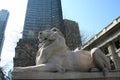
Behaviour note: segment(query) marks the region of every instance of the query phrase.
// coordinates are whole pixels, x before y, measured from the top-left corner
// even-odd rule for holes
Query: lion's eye
[[[39,32],[40,36],[42,33],[43,32]]]
[[[58,31],[55,29],[53,29],[53,31]]]

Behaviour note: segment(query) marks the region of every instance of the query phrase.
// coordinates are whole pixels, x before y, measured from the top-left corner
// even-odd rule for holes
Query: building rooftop
[[[86,43],[83,45],[83,49],[94,42],[95,41],[99,39],[101,37],[107,32],[114,28],[114,26],[118,24],[119,22],[120,24],[120,16],[114,20],[107,26],[97,34]]]

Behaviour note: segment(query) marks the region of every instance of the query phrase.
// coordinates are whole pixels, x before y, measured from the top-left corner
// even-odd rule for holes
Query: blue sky
[[[102,29],[108,25],[115,19],[119,16],[120,16],[120,0],[62,0],[63,16],[65,18],[71,19],[72,20],[76,20],[74,21],[78,22],[80,30],[81,30],[81,33],[85,33],[86,35],[87,36],[91,38],[91,36],[95,35],[96,34],[102,30]]]
[[[83,33],[90,38],[94,35],[96,34],[109,24],[115,19],[119,16],[120,16],[120,0],[61,0],[62,2],[63,18],[72,20],[76,21],[79,25],[79,27],[81,31],[81,33]],[[16,44],[21,36],[20,32],[22,32],[23,28],[25,15],[27,0],[0,0],[0,10],[3,9],[7,9],[10,13],[9,19],[8,22],[6,29],[5,36],[5,42],[3,48],[4,48],[2,52],[3,53],[2,55],[4,59],[12,59],[13,55],[14,57],[14,52]]]

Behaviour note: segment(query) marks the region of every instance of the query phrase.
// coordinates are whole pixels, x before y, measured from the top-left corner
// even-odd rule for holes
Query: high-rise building
[[[80,49],[82,45],[82,44],[80,35],[78,23],[74,21],[66,19],[64,21],[65,33],[65,37],[67,46],[72,50],[73,50],[79,47]]]
[[[0,13],[0,56],[1,54],[2,49],[5,36],[4,35],[7,22],[9,14],[10,13],[6,10],[1,10]]]
[[[63,26],[63,22],[62,11],[61,4],[61,0],[28,0],[28,2],[26,14],[23,33],[23,38],[37,38],[38,34],[38,32],[46,29],[51,29],[49,28],[55,27],[59,28],[62,32],[64,31]]]

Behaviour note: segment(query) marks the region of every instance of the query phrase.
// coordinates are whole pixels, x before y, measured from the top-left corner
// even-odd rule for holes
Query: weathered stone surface
[[[17,47],[15,48],[15,52],[14,65],[15,67],[20,66],[24,67],[22,66],[28,66],[35,65],[35,59],[36,53],[38,49],[37,45],[38,47],[38,40],[32,39],[20,39],[18,43],[17,42]]]
[[[15,67],[14,70],[17,71],[34,71],[32,70],[47,72],[45,71],[51,72],[55,71],[57,72],[74,71],[80,71],[84,72],[89,71],[93,68],[93,66],[97,68],[102,70],[103,71],[103,75],[106,75],[107,71],[108,70],[110,69],[110,65],[109,60],[99,48],[93,48],[90,53],[90,51],[78,50],[73,51],[69,50],[67,46],[66,45],[65,40],[59,29],[55,28],[50,29],[52,30],[45,30],[40,32],[38,36],[39,42],[40,42],[39,47],[39,49],[36,56],[36,64],[35,66],[21,67]],[[26,48],[31,50],[33,48],[29,48],[32,46],[28,46],[30,47]],[[92,56],[94,57],[91,57]]]
[[[14,80],[18,80],[22,79],[27,80],[51,80],[49,79],[54,80],[120,80],[120,72],[116,71],[114,72],[109,72],[107,76],[105,77],[103,76],[101,72],[71,72],[61,73],[57,73],[43,72],[13,72],[13,76]]]

